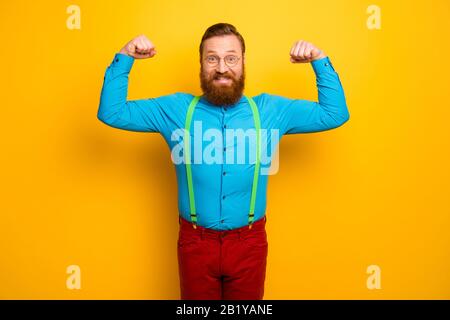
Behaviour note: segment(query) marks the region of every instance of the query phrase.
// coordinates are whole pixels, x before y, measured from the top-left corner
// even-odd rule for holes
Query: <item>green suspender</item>
[[[196,224],[197,218],[196,213],[194,191],[193,186],[191,166],[191,161],[190,150],[191,152],[190,143],[190,126],[194,110],[197,103],[201,96],[195,96],[191,102],[188,108],[186,119],[184,135],[184,151],[187,178],[190,208],[190,215],[192,223],[194,228],[196,228]]]
[[[190,148],[190,127],[192,120],[194,109],[200,98],[200,96],[195,96],[192,100],[188,108],[185,125],[184,138],[184,153],[188,186],[188,190],[190,207],[190,215],[193,226],[195,229],[197,220],[195,204],[194,191],[192,178]],[[249,214],[248,221],[249,225],[249,229],[251,229],[254,218],[254,214],[258,182],[260,165],[261,142],[260,121],[259,113],[255,101],[250,97],[246,97],[251,107],[253,115],[256,132],[256,160],[253,181]]]
[[[260,137],[261,133],[259,113],[256,104],[251,97],[246,97],[250,104],[252,110],[255,128],[256,128],[256,160],[254,174],[252,189],[250,207],[249,215],[248,219],[249,227],[250,230],[254,219],[254,214],[257,190],[259,174],[260,162],[260,155],[261,151],[260,150],[261,145]]]

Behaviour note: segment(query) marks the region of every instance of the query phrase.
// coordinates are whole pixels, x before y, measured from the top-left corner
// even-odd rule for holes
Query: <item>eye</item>
[[[217,57],[215,56],[208,56],[207,58],[207,62],[212,63],[218,62],[217,61]]]
[[[238,57],[236,56],[227,56],[226,58],[228,63],[229,63],[233,64],[237,62]]]

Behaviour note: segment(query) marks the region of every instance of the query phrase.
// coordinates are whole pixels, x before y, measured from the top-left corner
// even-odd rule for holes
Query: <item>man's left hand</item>
[[[291,49],[290,54],[290,61],[293,63],[307,63],[326,57],[326,55],[318,48],[312,44],[303,40],[299,40],[294,43]]]

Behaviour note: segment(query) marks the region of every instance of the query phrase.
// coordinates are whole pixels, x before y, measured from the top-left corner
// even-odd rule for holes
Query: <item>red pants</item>
[[[180,225],[178,243],[178,257],[181,299],[220,300],[259,300],[263,298],[264,292],[264,285],[268,247],[267,237],[265,228],[266,217],[254,222],[251,229],[247,226],[231,230],[220,231],[206,228],[197,225],[197,229],[193,228],[192,223],[180,217]]]

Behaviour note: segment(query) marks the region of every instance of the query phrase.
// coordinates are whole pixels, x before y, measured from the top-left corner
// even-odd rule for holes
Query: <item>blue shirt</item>
[[[204,160],[198,163],[194,158],[191,163],[198,225],[217,230],[229,230],[247,225],[255,163],[250,154],[253,149],[244,145],[245,155],[245,162],[236,160],[231,163],[225,160],[228,152],[233,152],[234,156],[227,159],[237,159],[237,148],[240,143],[232,140],[213,141],[212,137],[207,138],[204,132],[220,132],[225,138],[227,129],[254,129],[253,113],[247,100],[243,95],[236,104],[227,107],[213,105],[202,96],[197,105],[192,119],[191,132],[191,153],[192,157],[199,152],[207,154],[220,153],[223,160],[211,164]],[[342,85],[328,56],[310,63],[315,74],[318,91],[318,102],[299,99],[292,99],[274,94],[262,93],[253,97],[259,111],[261,128],[267,130],[267,139],[263,140],[269,160],[261,164],[261,170],[270,168],[272,152],[284,134],[307,133],[329,130],[341,126],[350,118]],[[127,101],[128,77],[135,58],[117,53],[105,73],[97,118],[111,127],[138,132],[159,132],[165,140],[171,150],[180,145],[180,139],[174,139],[173,133],[184,128],[187,110],[194,95],[183,92],[177,92],[152,98]],[[190,222],[190,212],[185,163],[175,164],[178,189],[178,209],[181,216]],[[266,206],[267,174],[260,174],[256,197],[254,222],[264,217]],[[205,137],[198,139],[202,132]],[[270,134],[278,131],[278,136]],[[194,128],[197,121],[197,132]]]

